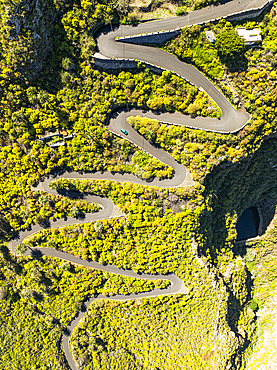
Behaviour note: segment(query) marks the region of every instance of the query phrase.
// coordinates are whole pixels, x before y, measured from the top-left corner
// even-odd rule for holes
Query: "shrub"
[[[241,37],[239,37],[233,29],[229,29],[231,30],[226,30],[220,33],[216,38],[215,45],[222,59],[226,60],[229,58],[233,58],[240,54],[244,49],[244,43]]]
[[[175,15],[179,16],[183,16],[183,15],[187,14],[187,7],[185,6],[181,7],[178,7],[175,13]]]

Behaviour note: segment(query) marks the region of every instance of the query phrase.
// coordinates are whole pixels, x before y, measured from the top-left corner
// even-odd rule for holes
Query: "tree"
[[[244,43],[241,37],[237,35],[235,31],[233,29],[229,30],[225,30],[219,34],[216,38],[215,45],[218,51],[221,58],[225,60],[228,60],[229,58],[233,58],[237,56],[243,51],[244,47]]]
[[[38,200],[39,204],[43,205],[47,205],[49,202],[47,195],[44,194],[40,195],[40,196]]]
[[[80,216],[82,212],[81,212],[79,208],[75,206],[72,206],[70,209],[70,214],[71,216],[76,218],[76,217]]]
[[[62,60],[62,64],[63,68],[67,71],[73,70],[74,68],[74,64],[70,58],[67,57]]]
[[[23,255],[27,250],[27,245],[23,243],[19,244],[16,246],[16,253],[20,255]]]
[[[7,294],[7,288],[5,287],[1,287],[0,290],[0,300],[2,300],[6,298]]]
[[[32,296],[32,292],[31,289],[27,288],[24,288],[21,292],[21,294],[22,298],[28,301],[30,300]]]
[[[195,101],[195,103],[193,103],[189,105],[187,110],[188,114],[192,115],[196,115],[197,113],[201,108],[199,105],[199,103],[198,105]]]
[[[126,15],[128,13],[129,9],[129,5],[130,1],[128,0],[117,0],[115,3],[115,8],[120,15]]]
[[[104,228],[103,223],[100,221],[96,221],[94,225],[94,228],[97,233],[99,233],[103,232]]]
[[[89,59],[93,53],[96,45],[95,40],[90,36],[85,34],[83,35],[82,35],[80,39],[81,51],[82,58],[87,59]]]

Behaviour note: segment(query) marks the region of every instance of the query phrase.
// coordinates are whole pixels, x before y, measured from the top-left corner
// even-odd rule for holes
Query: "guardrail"
[[[116,41],[132,43],[138,44],[139,43],[162,43],[179,34],[184,27],[179,27],[175,29],[168,30],[164,30],[156,32],[145,33],[134,35],[117,37]],[[208,20],[202,22],[194,23],[194,25],[200,25],[204,24],[208,22],[216,22],[221,19],[225,19],[230,21],[241,20],[245,18],[257,17],[272,3],[276,0],[269,0],[261,7],[253,8],[229,14],[228,15]],[[192,25],[188,25],[189,28]]]

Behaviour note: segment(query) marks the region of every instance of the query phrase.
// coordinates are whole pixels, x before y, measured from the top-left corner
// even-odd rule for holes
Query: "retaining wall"
[[[181,33],[181,28],[171,30],[167,30],[156,32],[129,36],[119,37],[115,40],[122,42],[137,44],[160,44],[176,36]],[[238,13],[234,13],[221,18],[211,19],[213,20],[197,23],[200,24],[204,24],[208,22],[216,22],[221,19],[225,19],[229,21],[239,21],[245,19],[254,18],[259,16],[270,4],[274,2],[274,0],[269,0],[260,8],[250,9]]]
[[[93,58],[94,60],[94,64],[101,68],[105,70],[114,69],[129,69],[138,68],[138,66],[139,60],[129,59],[112,59],[114,58],[109,59],[98,57],[94,55]],[[153,71],[158,74],[162,74],[163,70],[165,70],[160,67],[149,64],[145,62],[139,62],[141,63]]]
[[[140,35],[121,37],[117,39],[118,41],[137,44],[145,43],[146,44],[160,44],[164,42],[173,38],[179,34],[180,34],[181,29],[177,29],[175,30],[163,31],[151,33]]]
[[[227,20],[230,21],[239,21],[244,19],[255,18],[259,16],[272,2],[273,4],[273,0],[269,0],[262,8],[259,8],[247,10],[243,12],[241,12],[237,14],[230,15],[224,18]]]

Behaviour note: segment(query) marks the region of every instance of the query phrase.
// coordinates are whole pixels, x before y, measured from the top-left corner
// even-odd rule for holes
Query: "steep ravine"
[[[253,331],[253,325],[255,321],[254,314],[248,325],[249,333],[243,337],[240,325],[243,313],[251,300],[253,287],[253,277],[247,268],[245,263],[242,259],[245,253],[245,248],[240,244],[236,245],[236,235],[235,226],[238,218],[244,210],[259,203],[272,204],[277,203],[277,170],[275,158],[277,158],[277,140],[269,137],[255,152],[235,163],[225,162],[216,167],[206,178],[204,183],[205,187],[204,195],[207,200],[207,207],[200,217],[199,236],[201,240],[200,253],[207,257],[216,268],[220,277],[225,281],[228,293],[228,308],[227,321],[240,340],[239,349],[232,359],[233,368],[237,369],[242,359],[244,352],[248,347],[252,339]],[[233,263],[233,258],[237,258],[242,263],[245,274],[245,287],[236,287],[236,278],[231,271],[230,267]],[[262,228],[265,229],[269,222],[267,214]],[[261,211],[266,213],[267,209],[263,206]]]

